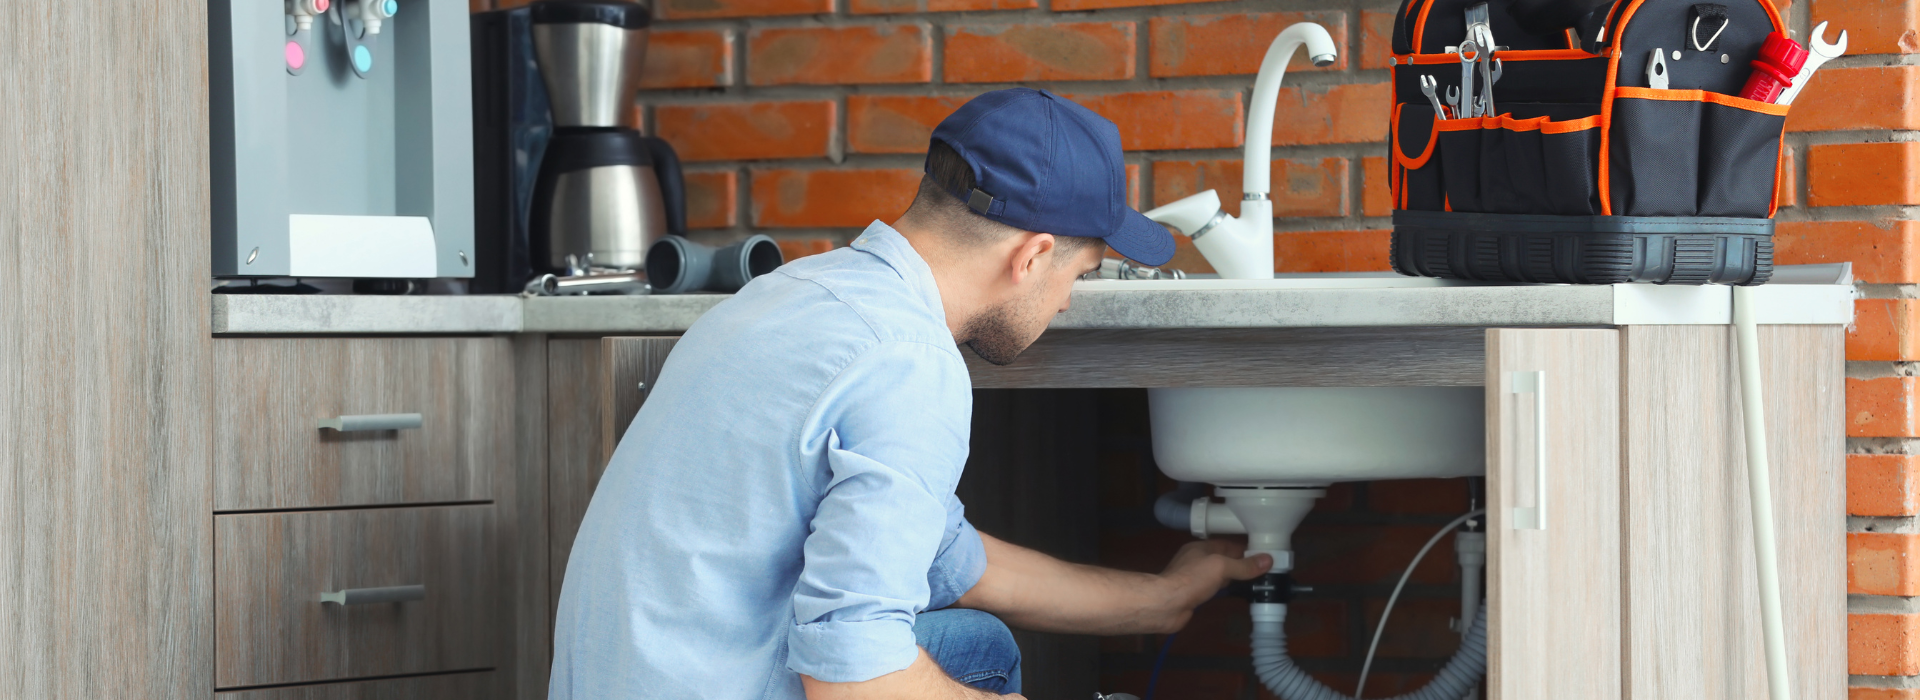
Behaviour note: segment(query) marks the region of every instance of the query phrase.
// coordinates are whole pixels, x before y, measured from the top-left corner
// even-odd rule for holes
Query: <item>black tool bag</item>
[[[1463,82],[1459,46],[1468,34],[1466,11],[1482,0],[1403,0],[1393,33],[1395,103],[1391,117],[1391,178],[1395,204],[1391,262],[1401,274],[1491,281],[1602,284],[1637,281],[1673,284],[1763,284],[1771,274],[1773,217],[1786,106],[1738,98],[1767,35],[1785,28],[1777,12],[1767,0],[1721,0],[1724,5],[1675,0],[1493,0],[1487,8],[1502,74],[1493,87],[1494,108],[1487,117],[1447,119],[1437,114],[1422,89],[1422,76],[1433,76],[1440,99]],[[1651,89],[1648,71],[1654,49],[1662,50],[1669,89]]]

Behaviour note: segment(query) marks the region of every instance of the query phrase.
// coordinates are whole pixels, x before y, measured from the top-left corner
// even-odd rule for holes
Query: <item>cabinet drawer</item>
[[[215,517],[216,688],[228,688],[495,667],[499,625],[493,505],[470,505],[307,512],[220,515]],[[424,596],[414,601],[346,604],[322,603],[322,593],[413,585],[424,586]]]
[[[215,693],[216,700],[483,700],[502,696],[496,687],[500,680],[494,672],[478,672],[376,680],[277,687]]]
[[[214,429],[215,507],[217,511],[309,508],[380,504],[451,502],[491,499],[495,469],[513,454],[513,386],[511,341],[497,338],[410,338],[402,339],[223,339],[215,341],[216,411]],[[418,427],[342,431],[322,428],[321,421],[387,414],[419,414]]]

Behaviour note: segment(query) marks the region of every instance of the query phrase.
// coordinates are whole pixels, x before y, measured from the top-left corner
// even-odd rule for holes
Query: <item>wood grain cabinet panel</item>
[[[1732,330],[1723,326],[1630,326],[1623,331],[1623,372],[1632,390],[1625,408],[1626,640],[1626,697],[1633,700],[1765,698],[1768,693],[1753,538],[1740,383]],[[1847,695],[1844,431],[1844,338],[1841,326],[1761,326],[1762,397],[1767,407],[1767,441],[1792,696],[1798,700],[1840,700]]]
[[[216,688],[230,688],[431,672],[494,668],[502,635],[494,541],[494,505],[470,505],[227,515],[215,516]],[[424,584],[425,598],[408,602],[341,605],[320,603],[323,591]]]
[[[483,700],[501,697],[498,674],[490,672],[477,672],[323,684],[280,687],[215,693],[216,700]]]
[[[219,511],[311,508],[382,504],[472,501],[493,498],[493,479],[502,461],[514,459],[514,389],[512,341],[502,338],[272,339],[222,339],[215,341],[215,509]],[[320,420],[348,415],[418,413],[422,421],[420,428],[348,432],[320,429]]]
[[[1617,700],[1622,697],[1622,621],[1620,509],[1621,477],[1619,332],[1614,330],[1552,329],[1494,329],[1487,332],[1486,388],[1487,432],[1489,700]],[[1545,392],[1544,433],[1537,418],[1537,395],[1514,375],[1541,371]],[[1544,527],[1528,528],[1519,508],[1543,515]],[[1544,436],[1546,461],[1539,461],[1536,446]],[[1536,476],[1545,473],[1544,489]]]

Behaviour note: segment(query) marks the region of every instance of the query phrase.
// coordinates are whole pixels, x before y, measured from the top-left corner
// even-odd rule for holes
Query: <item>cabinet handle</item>
[[[426,587],[421,584],[371,588],[345,589],[334,592],[321,592],[320,599],[321,604],[355,605],[364,604],[406,602],[423,600],[426,596]]]
[[[1547,412],[1545,392],[1546,375],[1545,371],[1524,371],[1511,373],[1510,391],[1513,395],[1533,393],[1534,455],[1534,490],[1532,507],[1517,506],[1512,509],[1513,529],[1545,530],[1547,520]]]
[[[418,413],[395,414],[342,415],[336,418],[321,418],[317,424],[320,429],[329,429],[341,432],[397,430],[421,428],[423,424],[423,415]]]

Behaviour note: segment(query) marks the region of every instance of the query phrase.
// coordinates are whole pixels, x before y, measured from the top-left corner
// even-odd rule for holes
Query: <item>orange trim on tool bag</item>
[[[1497,52],[1495,55],[1503,61],[1560,60],[1575,60],[1601,57],[1578,49],[1537,49],[1535,50],[1513,50]],[[1409,56],[1398,56],[1415,65],[1426,64],[1457,64],[1461,62],[1456,51],[1451,53],[1418,54]]]
[[[1391,149],[1395,162],[1409,169],[1418,169],[1424,167],[1434,151],[1438,136],[1437,125],[1442,122],[1437,118],[1432,120],[1433,127],[1429,127],[1429,139],[1420,155],[1412,157],[1406,156],[1401,149],[1400,127],[1401,123],[1400,114],[1400,108],[1406,105],[1397,105],[1394,110],[1392,126],[1392,140]]]
[[[1786,25],[1778,10],[1770,0],[1757,0],[1766,10],[1773,24],[1776,31],[1786,33]]]
[[[1416,8],[1424,5],[1428,0],[1405,0],[1404,4],[1406,8],[1401,18],[1396,18],[1396,31],[1404,27],[1407,19],[1412,16],[1413,12]],[[1409,37],[1409,44],[1417,53],[1419,38],[1416,34]],[[1389,54],[1393,56],[1391,40],[1389,40],[1390,46]]]
[[[1769,218],[1773,217],[1777,212],[1779,204],[1779,188],[1785,163],[1784,136],[1786,132],[1783,128],[1779,141],[1779,146],[1776,152],[1776,170],[1771,202],[1769,212]],[[1786,32],[1786,24],[1773,3],[1768,0],[1759,0],[1766,10],[1772,20],[1777,32]],[[1771,107],[1776,106],[1789,107],[1755,102]],[[1742,103],[1755,101],[1741,99]],[[1741,107],[1737,103],[1728,106]],[[1779,113],[1786,114],[1786,108]]]
[[[1773,217],[1777,211],[1779,204],[1779,186],[1783,178],[1784,169],[1787,163],[1785,157],[1784,142],[1785,130],[1783,127],[1776,153],[1776,167],[1769,212],[1769,218]]]
[[[1699,90],[1660,90],[1627,86],[1614,88],[1614,97],[1619,98],[1642,99],[1663,101],[1706,102],[1777,116],[1786,116],[1791,106],[1760,102],[1735,96]]]
[[[1394,164],[1393,169],[1395,176],[1395,182],[1398,184],[1396,201],[1400,209],[1406,209],[1409,199],[1409,195],[1407,191],[1407,183],[1408,171],[1403,167]]]
[[[1579,119],[1564,121],[1549,121],[1542,124],[1541,129],[1542,133],[1555,134],[1573,133],[1597,128],[1602,124],[1599,114]]]
[[[1524,119],[1516,119],[1507,114],[1495,116],[1450,120],[1436,122],[1436,131],[1463,131],[1483,129],[1504,129],[1512,131],[1539,131],[1543,133],[1560,134],[1587,130],[1600,127],[1600,117],[1594,116],[1565,121],[1553,121],[1547,116]]]
[[[1601,104],[1601,123],[1603,127],[1600,136],[1597,179],[1598,192],[1602,215],[1612,215],[1610,191],[1610,143],[1613,91],[1603,92]],[[1627,24],[1634,12],[1646,0],[1622,0],[1626,8],[1620,14],[1618,20],[1607,25],[1613,36],[1608,49],[1609,59],[1605,85],[1616,86],[1621,55],[1620,47],[1622,27]],[[1767,2],[1770,0],[1754,0],[1760,2]]]
[[[1415,27],[1415,36],[1410,44],[1416,54],[1422,53],[1426,22],[1431,8],[1436,4],[1435,0],[1426,0],[1422,6],[1420,14]]]

